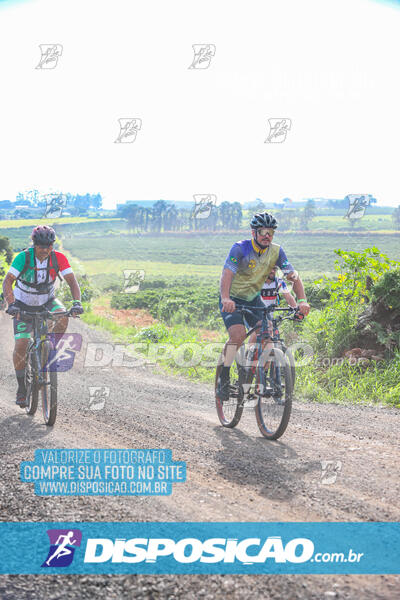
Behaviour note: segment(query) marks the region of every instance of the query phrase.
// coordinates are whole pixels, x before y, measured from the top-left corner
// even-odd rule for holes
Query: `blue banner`
[[[83,523],[45,522],[33,523],[5,522],[0,524],[0,573],[5,574],[126,574],[130,573],[153,574],[220,574],[224,573],[259,574],[263,573],[290,574],[400,574],[400,523],[265,523],[261,522],[239,523],[170,523],[89,522]]]

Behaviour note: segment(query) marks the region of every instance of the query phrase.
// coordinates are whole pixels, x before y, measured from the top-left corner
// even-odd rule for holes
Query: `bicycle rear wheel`
[[[275,346],[269,356],[261,356],[257,366],[256,377],[256,389],[259,397],[255,412],[258,426],[263,436],[271,440],[275,440],[281,437],[286,430],[290,417],[292,405],[292,398],[293,388],[291,376],[291,367],[289,361],[283,352]]]
[[[43,384],[40,388],[40,393],[42,402],[43,416],[45,422],[47,426],[51,426],[55,423],[57,411],[57,370],[50,370],[47,364],[48,359],[53,346],[50,340],[45,340],[41,346],[41,364],[43,379]]]
[[[35,415],[38,405],[38,375],[37,366],[33,360],[33,356],[31,350],[28,350],[26,360],[25,373],[25,377],[26,399],[27,405],[25,409],[28,415]]]

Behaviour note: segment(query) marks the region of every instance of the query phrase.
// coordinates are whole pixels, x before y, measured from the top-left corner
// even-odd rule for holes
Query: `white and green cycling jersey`
[[[51,257],[47,258],[43,261],[39,261],[34,253],[34,249],[32,246],[29,250],[29,265],[27,270],[22,273],[21,277],[17,282],[14,288],[14,293],[15,299],[20,301],[29,306],[41,306],[54,297],[55,292],[54,285],[57,274],[56,270],[52,264]],[[24,250],[18,254],[14,259],[10,267],[9,272],[13,275],[18,278],[25,266],[26,255]],[[58,264],[59,273],[64,276],[72,271],[67,258],[64,254],[56,251],[55,253]],[[42,292],[38,293],[34,287],[27,284],[46,284],[47,281],[48,285],[42,285],[46,289]]]

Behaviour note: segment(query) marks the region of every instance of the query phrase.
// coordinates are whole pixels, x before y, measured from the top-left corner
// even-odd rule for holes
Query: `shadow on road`
[[[216,454],[216,460],[221,463],[220,476],[235,484],[247,487],[250,485],[258,487],[258,493],[273,500],[289,500],[298,494],[300,489],[304,487],[302,483],[302,475],[313,471],[320,471],[321,467],[319,460],[301,464],[300,458],[292,447],[280,441],[270,441],[264,438],[255,438],[250,436],[238,429],[229,429],[216,426],[215,431],[224,448]]]
[[[47,437],[52,432],[52,427],[47,427],[43,421],[36,420],[32,417],[27,415],[20,408],[20,413],[6,418],[1,423],[1,429],[2,433],[0,439],[0,446],[10,452],[14,448],[19,448],[24,445],[35,448],[40,447],[39,441]]]

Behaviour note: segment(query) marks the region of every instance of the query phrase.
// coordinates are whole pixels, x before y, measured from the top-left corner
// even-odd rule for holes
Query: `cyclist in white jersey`
[[[297,307],[297,303],[294,297],[289,290],[287,285],[283,279],[277,277],[276,275],[278,268],[275,266],[269,274],[265,282],[261,291],[261,300],[266,307],[270,306],[274,304],[279,304],[279,294],[281,293],[289,306],[295,308]]]
[[[83,314],[83,310],[80,300],[80,288],[67,258],[63,253],[53,250],[53,244],[56,238],[55,232],[51,227],[44,225],[33,228],[32,236],[33,246],[20,253],[15,257],[3,282],[3,289],[4,297],[8,304],[7,313],[13,316],[15,345],[13,359],[18,386],[16,399],[16,403],[21,409],[26,406],[25,364],[26,358],[26,352],[32,329],[32,323],[20,320],[20,311],[36,312],[44,309],[54,313],[66,311],[64,307],[59,300],[55,298],[55,281],[61,274],[69,286],[73,300],[72,316]],[[59,318],[52,331],[61,339],[67,328],[68,318],[63,316]]]
[[[279,294],[281,293],[289,306],[296,308],[298,305],[294,297],[289,290],[287,285],[283,279],[277,277],[276,275],[278,268],[275,266],[269,274],[265,282],[261,291],[261,299],[265,307],[273,305],[278,305],[280,297]],[[250,346],[256,342],[257,333],[255,332],[249,337],[249,344]],[[270,335],[272,335],[271,321],[269,319],[268,326]],[[272,344],[267,343],[266,348],[272,348]]]

